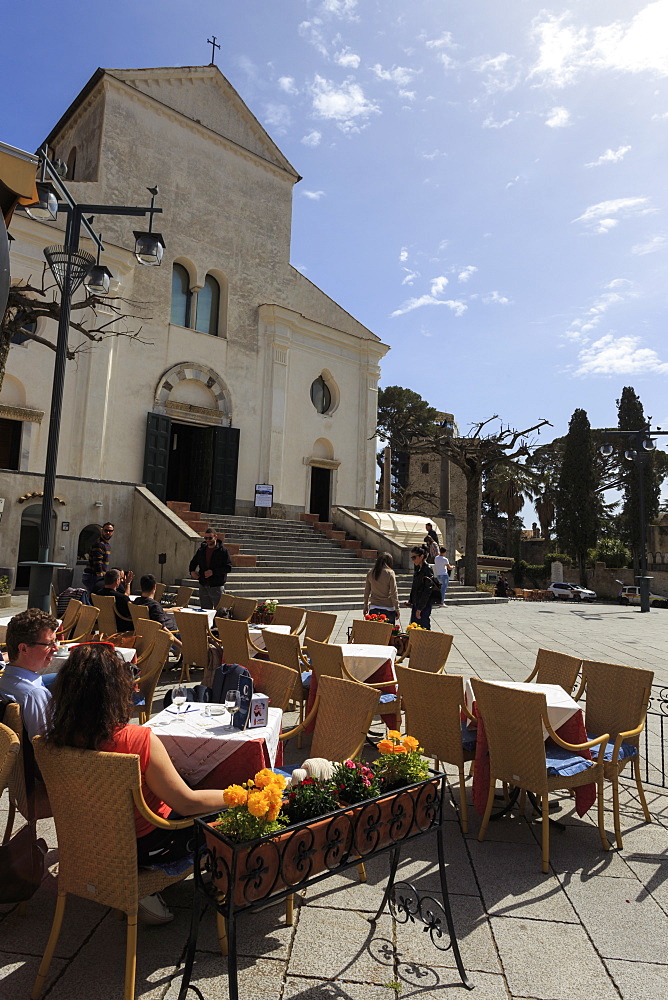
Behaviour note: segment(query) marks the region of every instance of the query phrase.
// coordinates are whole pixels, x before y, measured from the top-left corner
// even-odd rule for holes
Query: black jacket
[[[422,611],[429,606],[432,600],[434,575],[431,567],[425,560],[421,566],[415,565],[412,586],[409,599],[409,604],[413,609]]]
[[[207,547],[206,542],[202,543],[189,565],[189,572],[198,571],[200,584],[213,587],[224,586],[228,574],[232,567],[229,553],[220,540],[218,540],[212,554],[210,566],[207,567],[205,551]],[[212,575],[208,578],[203,575],[207,568],[212,569]]]

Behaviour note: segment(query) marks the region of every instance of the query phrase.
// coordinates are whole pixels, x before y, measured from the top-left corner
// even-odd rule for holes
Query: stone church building
[[[143,220],[102,216],[94,220],[107,248],[101,260],[113,273],[112,294],[122,297],[126,313],[141,305],[140,340],[114,336],[79,354],[67,367],[54,512],[55,557],[73,566],[83,530],[111,518],[129,535],[134,487],[144,483],[160,501],[185,500],[196,510],[217,513],[253,513],[255,484],[273,484],[273,516],[294,518],[306,510],[326,517],[331,505],[374,507],[376,403],[380,361],[388,347],[289,263],[293,191],[299,175],[216,66],[130,70],[97,70],[47,137],[50,154],[68,164],[67,186],[79,204],[148,205],[147,188],[157,184],[162,215],[154,217],[166,247],[161,267],[140,267],[132,253],[134,229],[146,229]],[[0,397],[0,432],[7,443],[0,492],[5,501],[0,530],[0,565],[11,566],[31,555],[35,518],[45,458],[54,353],[38,343],[14,343]],[[62,243],[64,222],[39,223],[16,211],[12,224],[12,280],[41,277],[44,246]],[[132,555],[118,530],[113,555],[118,562]],[[37,334],[55,342],[55,324],[46,320]],[[71,330],[70,345],[77,346],[84,338]]]

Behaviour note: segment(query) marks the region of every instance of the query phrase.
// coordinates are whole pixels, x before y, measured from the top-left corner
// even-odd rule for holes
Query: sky
[[[26,31],[25,11],[18,3],[3,12],[3,33],[17,43],[4,46],[0,70],[0,140],[33,151],[98,66],[118,68],[209,64],[212,54],[206,38],[218,37],[217,64],[302,177],[294,192],[292,263],[392,348],[382,363],[381,384],[411,387],[440,410],[454,413],[461,432],[494,414],[519,430],[547,418],[540,444],[565,431],[574,408],[585,408],[593,426],[614,426],[621,387],[633,385],[655,425],[668,427],[668,346],[665,330],[668,248],[666,169],[668,130],[668,0],[573,0],[569,3],[483,0],[190,0],[115,1],[110,4],[42,0]]]

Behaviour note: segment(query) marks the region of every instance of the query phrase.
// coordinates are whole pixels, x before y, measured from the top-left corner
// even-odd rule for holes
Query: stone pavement
[[[609,1000],[666,1000],[668,984],[668,791],[651,785],[646,790],[654,822],[647,826],[628,782],[622,793],[623,851],[601,852],[594,818],[578,819],[567,796],[559,799],[566,831],[551,833],[551,871],[546,877],[540,871],[540,826],[516,815],[491,825],[485,843],[477,842],[478,819],[470,806],[470,833],[463,837],[458,820],[456,790],[448,803],[446,833],[449,889],[463,960],[475,985],[474,1000]],[[367,864],[368,884],[358,884],[356,870],[306,891],[296,909],[294,927],[286,928],[281,904],[240,919],[240,994],[249,1000],[372,1000],[464,997],[451,956],[434,948],[420,925],[399,924],[386,914],[374,927],[366,920],[381,898],[388,863],[382,858]],[[646,614],[605,604],[577,607],[512,603],[503,606],[436,610],[433,625],[455,635],[447,669],[494,679],[523,679],[530,672],[539,646],[577,653],[585,657],[651,667],[657,684],[668,684],[668,610]],[[51,1000],[113,1000],[122,996],[124,925],[109,911],[73,897],[69,902],[46,996]],[[50,821],[38,824],[52,849],[50,874],[22,917],[15,908],[0,908],[0,998],[28,996],[49,929],[55,903],[56,840]],[[164,928],[139,927],[137,998],[176,998],[188,929],[191,882],[187,881],[164,893],[176,919]],[[218,952],[213,917],[204,915],[193,983],[210,999],[227,997],[226,964]],[[397,878],[410,878],[422,889],[438,894],[434,845],[426,837],[404,858]],[[345,641],[345,629],[356,614],[340,615],[334,640]],[[293,763],[309,754],[289,746],[289,760]],[[613,831],[609,787],[607,829]],[[0,824],[4,825],[6,795],[0,803]]]

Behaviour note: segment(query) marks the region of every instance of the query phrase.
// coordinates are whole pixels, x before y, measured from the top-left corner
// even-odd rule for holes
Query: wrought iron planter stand
[[[424,923],[434,945],[441,950],[451,949],[463,986],[473,989],[464,969],[455,933],[446,882],[443,803],[446,790],[446,775],[431,771],[432,777],[352,806],[346,806],[324,817],[286,827],[284,831],[243,844],[234,844],[208,824],[216,817],[196,819],[195,880],[191,925],[183,977],[178,1000],[185,1000],[192,974],[202,905],[206,904],[225,917],[227,923],[229,1000],[238,1000],[236,937],[236,920],[238,913],[254,910],[281,899],[382,853],[390,853],[388,883],[379,910],[369,921],[375,923],[389,902],[392,914],[399,922],[416,921]],[[437,836],[438,857],[442,902],[427,894],[422,895],[408,882],[394,882],[402,845],[431,833]]]

